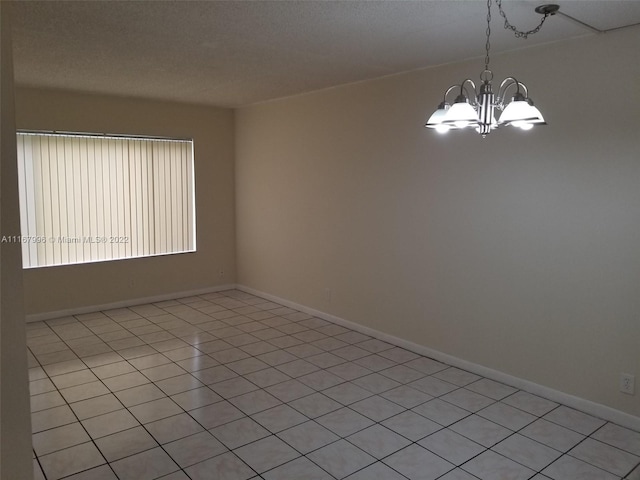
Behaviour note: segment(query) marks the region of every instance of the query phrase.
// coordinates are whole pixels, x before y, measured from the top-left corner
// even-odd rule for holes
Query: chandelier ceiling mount
[[[539,14],[546,15],[555,15],[559,10],[559,5],[553,4],[544,4],[546,5],[541,5],[535,8],[534,11]]]

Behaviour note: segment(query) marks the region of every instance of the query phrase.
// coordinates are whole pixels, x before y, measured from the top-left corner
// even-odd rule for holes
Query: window
[[[18,132],[17,136],[20,207],[22,236],[2,241],[22,241],[24,268],[102,261],[195,251],[195,207],[193,157],[193,142],[189,140],[158,139],[91,135]]]

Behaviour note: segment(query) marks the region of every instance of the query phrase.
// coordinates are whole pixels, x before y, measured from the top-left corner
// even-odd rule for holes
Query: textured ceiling
[[[153,98],[235,107],[368,79],[484,55],[486,3],[478,0],[362,1],[356,0],[336,1],[59,1],[14,1],[13,24],[16,84],[130,96]],[[558,0],[562,12],[602,30],[640,23],[640,1]],[[502,27],[502,20],[495,5],[493,11],[492,54],[594,33],[589,29],[561,15],[549,18],[540,32],[527,40],[517,39]],[[504,9],[512,23],[524,30],[534,27],[541,18],[533,9],[544,1],[503,1]]]

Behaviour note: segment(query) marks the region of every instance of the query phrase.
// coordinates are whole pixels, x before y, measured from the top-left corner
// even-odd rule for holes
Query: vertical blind
[[[17,134],[21,230],[24,268],[71,264],[195,251],[195,209],[193,159],[193,141],[178,140],[21,132]]]

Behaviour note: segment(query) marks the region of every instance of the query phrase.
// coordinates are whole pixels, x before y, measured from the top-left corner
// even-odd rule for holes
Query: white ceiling
[[[15,1],[13,15],[14,67],[17,84],[236,107],[339,85],[484,55],[486,20],[486,2],[478,0],[449,0],[325,1],[319,0],[271,1],[59,1]],[[640,0],[556,0],[564,13],[602,30],[640,23]],[[503,22],[494,4],[492,28],[492,54],[595,33],[591,30],[561,15],[550,17],[540,32],[526,40],[518,39],[502,27]],[[533,9],[545,0],[503,0],[503,6],[511,23],[524,31],[533,27],[542,19]]]

